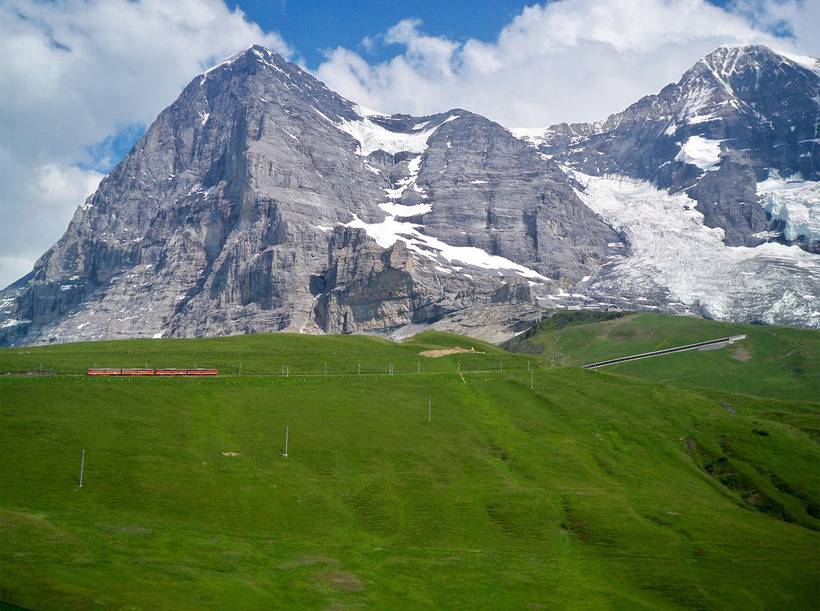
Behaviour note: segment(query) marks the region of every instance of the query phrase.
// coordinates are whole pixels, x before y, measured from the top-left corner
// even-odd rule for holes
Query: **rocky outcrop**
[[[696,184],[687,190],[686,194],[697,202],[696,209],[704,215],[704,222],[709,227],[718,227],[724,229],[724,242],[730,246],[757,245],[764,241],[757,235],[769,228],[769,219],[760,204],[756,191],[756,182],[754,172],[749,165],[738,163],[727,155],[716,170],[704,174]]]
[[[454,246],[472,247],[524,264],[553,280],[567,289],[598,267],[609,251],[608,244],[619,240],[618,236],[580,201],[564,175],[554,163],[535,152],[499,125],[465,111],[454,111],[459,118],[444,125],[430,137],[417,183],[428,200],[436,203],[423,219],[425,232],[443,239]]]
[[[339,228],[331,236],[328,268],[322,275],[314,277],[314,285],[321,293],[317,296],[316,317],[318,326],[330,333],[352,333],[357,331],[390,329],[411,322],[415,316],[424,319],[435,318],[434,307],[424,285],[416,281],[413,258],[403,242],[397,242],[386,249],[380,247],[361,229]]]

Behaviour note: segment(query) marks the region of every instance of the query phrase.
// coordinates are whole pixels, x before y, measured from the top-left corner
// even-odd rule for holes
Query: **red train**
[[[105,368],[91,368],[87,370],[87,375],[102,376],[214,376],[218,374],[216,369],[201,368],[191,369],[164,368],[160,369],[126,368],[119,369]]]
[[[166,368],[162,369],[157,369],[154,371],[154,375],[169,376],[185,375],[190,376],[200,376],[217,375],[217,369],[211,369],[200,368],[194,369],[183,369]]]

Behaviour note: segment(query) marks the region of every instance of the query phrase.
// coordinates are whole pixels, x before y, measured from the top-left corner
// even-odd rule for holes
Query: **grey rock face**
[[[738,163],[727,156],[715,171],[705,173],[695,185],[686,191],[687,195],[698,202],[696,209],[704,215],[705,224],[710,227],[719,227],[724,229],[726,243],[731,246],[760,244],[761,240],[752,238],[756,234],[765,231],[768,225],[768,220],[765,211],[759,206],[754,172],[749,165]]]
[[[403,325],[430,322],[473,303],[516,302],[574,283],[594,270],[618,236],[578,199],[557,166],[489,120],[460,110],[430,117],[369,116],[294,65],[261,47],[254,47],[193,80],[77,211],[64,236],[37,262],[33,273],[3,292],[0,304],[0,341],[1,345],[142,337],[190,337],[273,331],[320,332],[386,331]]]
[[[435,202],[432,211],[423,218],[425,232],[442,239],[455,246],[476,247],[491,254],[504,257],[534,269],[565,287],[571,286],[598,266],[608,251],[608,243],[619,241],[617,235],[580,202],[565,176],[555,164],[539,155],[500,126],[464,111],[453,111],[459,114],[459,118],[444,125],[431,136],[417,182],[429,200]]]

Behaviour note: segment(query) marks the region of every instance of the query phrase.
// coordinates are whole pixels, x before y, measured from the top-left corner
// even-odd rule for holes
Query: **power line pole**
[[[81,458],[81,465],[79,479],[79,488],[83,487],[82,486],[84,463],[85,450],[83,448]]]
[[[289,428],[290,427],[286,426],[286,434],[285,447],[285,451],[283,455],[284,457],[288,457],[288,446]]]

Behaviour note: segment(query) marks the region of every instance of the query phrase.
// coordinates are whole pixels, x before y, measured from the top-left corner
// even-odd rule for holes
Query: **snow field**
[[[701,313],[719,320],[735,317],[745,309],[763,311],[763,321],[775,321],[778,313],[787,313],[804,321],[809,326],[820,327],[820,313],[816,305],[820,300],[820,256],[806,252],[795,246],[767,243],[754,248],[726,246],[722,241],[724,230],[706,227],[701,214],[694,209],[695,202],[684,194],[671,195],[656,189],[651,183],[619,177],[599,178],[568,170],[587,190],[578,192],[579,197],[606,222],[625,235],[629,248],[627,255],[617,255],[591,283],[593,289],[618,289],[626,294],[661,289],[667,290],[672,298]]]

